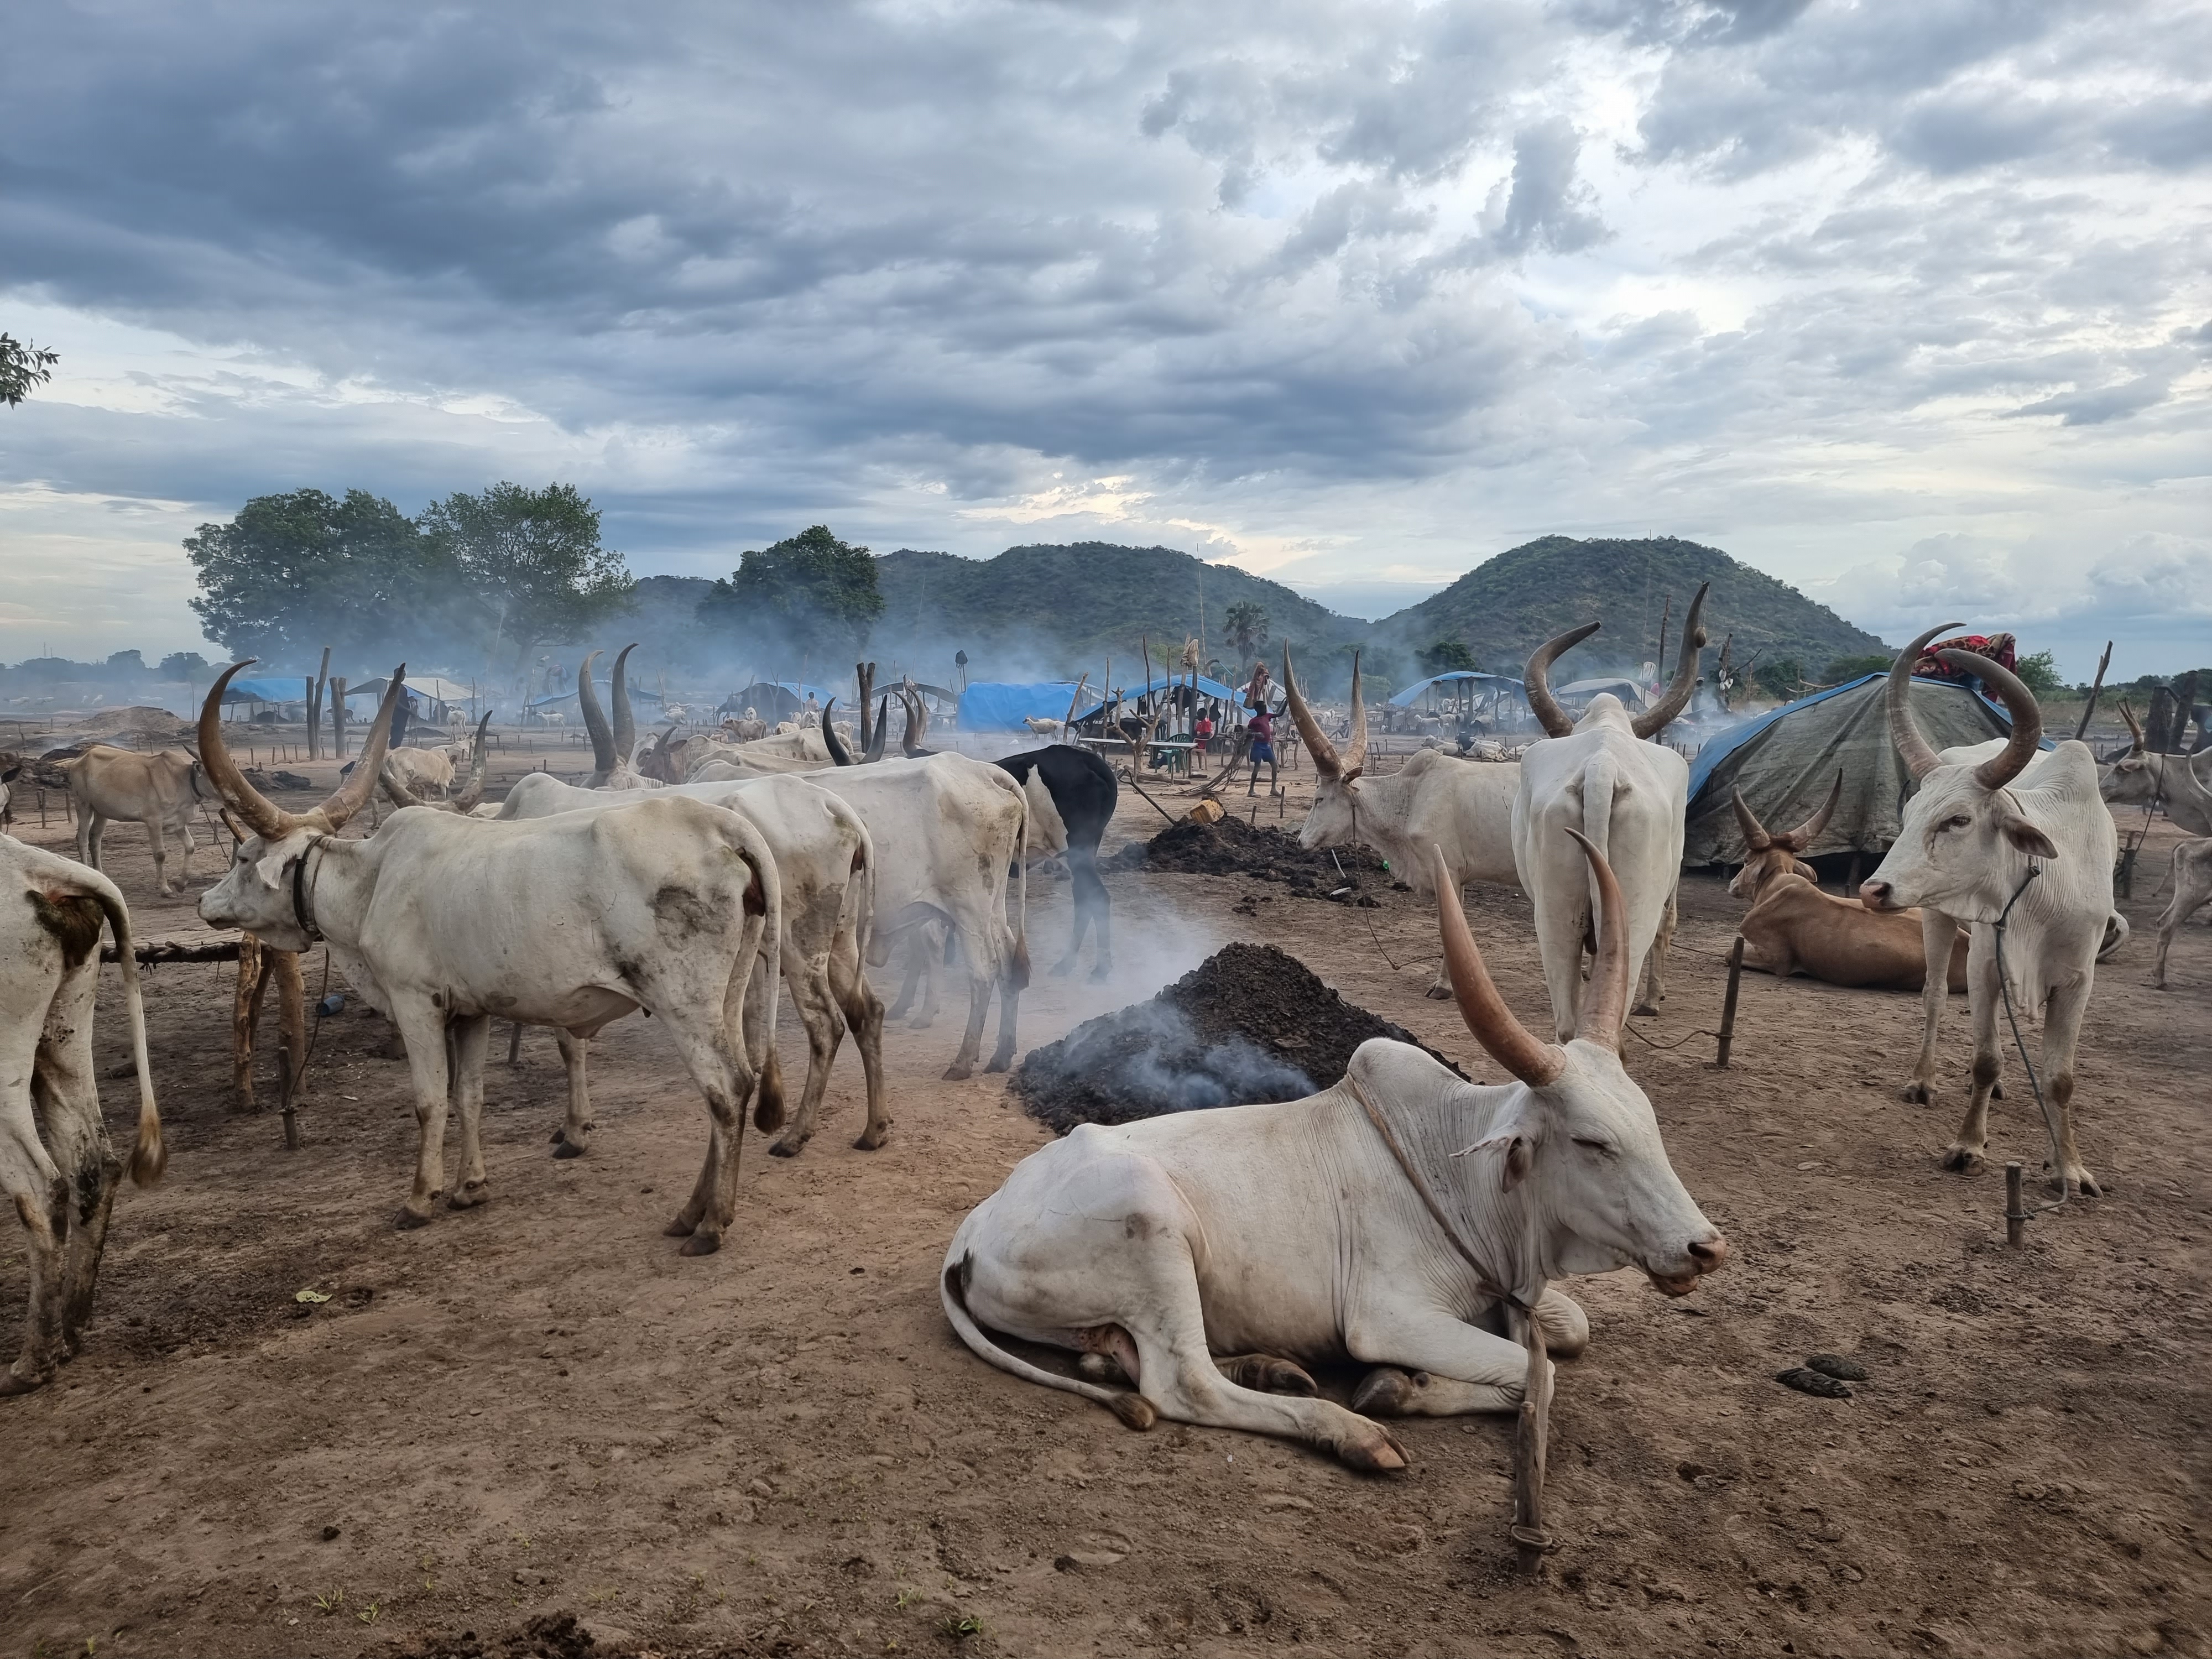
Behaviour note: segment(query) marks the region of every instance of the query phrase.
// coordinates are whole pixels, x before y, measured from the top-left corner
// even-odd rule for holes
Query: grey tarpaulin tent
[[[1707,741],[1692,763],[1684,854],[1685,866],[1741,862],[1747,850],[1731,806],[1730,789],[1740,789],[1755,816],[1771,830],[1785,830],[1809,817],[1824,801],[1839,769],[1844,781],[1837,811],[1809,852],[1880,854],[1893,842],[1914,783],[1890,741],[1885,712],[1886,675],[1870,675],[1771,710]],[[1961,684],[1916,678],[1910,684],[1911,707],[1921,730],[1937,750],[2008,735],[2006,714]]]

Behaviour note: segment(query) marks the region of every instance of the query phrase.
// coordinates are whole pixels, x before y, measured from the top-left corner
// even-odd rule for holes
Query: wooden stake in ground
[[[344,728],[346,679],[341,677],[330,680],[330,708],[333,758],[343,760],[346,754]]]
[[[1745,941],[1740,933],[1734,941],[1729,960],[1729,972],[1717,1053],[1716,1069],[1729,1069],[1734,1029],[1737,1010]]]
[[[2022,1191],[2023,1165],[2019,1162],[2008,1162],[2006,1167],[2006,1203],[2007,1241],[2008,1246],[2018,1247],[2023,1243],[2025,1225],[2030,1216],[2024,1207]]]
[[[1514,1462],[1515,1518],[1510,1530],[1522,1573],[1533,1576],[1540,1571],[1542,1559],[1553,1543],[1543,1521],[1543,1495],[1547,1451],[1548,1414],[1553,1389],[1552,1368],[1547,1362],[1547,1346],[1540,1323],[1534,1316],[1515,1310],[1516,1334],[1523,1341],[1529,1353],[1522,1399],[1517,1416]]]

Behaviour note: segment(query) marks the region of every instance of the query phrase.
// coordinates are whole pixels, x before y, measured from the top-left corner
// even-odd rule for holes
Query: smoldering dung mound
[[[1283,884],[1291,896],[1321,898],[1372,907],[1374,902],[1363,890],[1389,884],[1393,876],[1380,856],[1364,847],[1310,849],[1300,847],[1297,832],[1276,825],[1254,826],[1233,816],[1204,826],[1185,820],[1169,826],[1147,842],[1130,842],[1104,863],[1104,868],[1237,876]]]
[[[1347,1001],[1294,957],[1273,945],[1233,942],[1152,999],[1085,1023],[1060,1041],[1030,1052],[1010,1081],[1028,1113],[1063,1135],[1081,1122],[1120,1124],[1176,1110],[1295,1099],[1339,1083],[1359,1044],[1377,1036],[1413,1044],[1458,1073],[1460,1068],[1402,1028]]]

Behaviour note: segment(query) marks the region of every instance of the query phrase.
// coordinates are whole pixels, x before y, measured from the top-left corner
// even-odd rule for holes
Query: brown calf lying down
[[[1769,877],[1739,930],[1746,942],[1745,964],[1784,976],[1801,969],[1812,977],[1838,985],[1917,991],[1924,986],[1925,959],[1920,910],[1874,913],[1855,898],[1845,900],[1826,892],[1792,872]],[[1954,994],[1966,989],[1967,934],[1957,932],[1948,963],[1948,988]]]

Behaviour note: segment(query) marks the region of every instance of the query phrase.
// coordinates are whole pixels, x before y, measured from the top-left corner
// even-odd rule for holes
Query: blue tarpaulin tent
[[[1054,682],[1027,684],[972,682],[959,694],[957,719],[959,729],[969,732],[1024,732],[1024,719],[1033,718],[1059,720],[1066,717],[1078,688],[1075,682]]]
[[[226,690],[222,701],[227,704],[234,702],[298,703],[306,702],[307,676],[281,676],[234,679]]]
[[[1471,671],[1454,671],[1419,681],[1389,698],[1390,707],[1408,708],[1425,692],[1433,686],[1451,686],[1469,682],[1475,683],[1478,692],[1486,695],[1509,688],[1516,692],[1522,690],[1522,681],[1510,677]]]
[[[1133,706],[1139,698],[1152,696],[1188,683],[1188,676],[1158,677],[1141,687],[1120,688],[1121,701]],[[1243,692],[1201,675],[1196,678],[1196,690],[1200,696],[1220,699],[1241,707]],[[1079,722],[1092,719],[1106,706],[1103,699],[1090,698],[1073,717]],[[1279,696],[1279,686],[1270,685],[1270,695]],[[1063,702],[1060,712],[1064,713],[1066,705]]]

